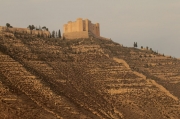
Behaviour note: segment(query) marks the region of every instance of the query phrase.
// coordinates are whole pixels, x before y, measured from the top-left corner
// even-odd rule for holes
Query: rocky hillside
[[[49,38],[39,38],[29,35],[22,37],[18,34],[13,35],[2,31],[0,34],[0,118],[11,119],[23,119],[27,118],[34,119],[113,119],[180,119],[180,113],[180,60],[158,54],[150,50],[142,50],[134,48],[128,48],[108,40],[94,39],[96,38],[86,39],[64,40]]]

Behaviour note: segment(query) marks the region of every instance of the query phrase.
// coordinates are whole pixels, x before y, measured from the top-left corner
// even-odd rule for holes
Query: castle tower
[[[77,22],[77,29],[76,27],[77,31],[83,31],[83,22],[82,18],[78,18],[76,22]]]

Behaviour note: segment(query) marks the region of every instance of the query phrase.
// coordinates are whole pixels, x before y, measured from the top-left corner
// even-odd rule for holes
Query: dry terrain
[[[0,118],[7,119],[76,119],[180,119],[180,60],[175,58],[163,56],[151,50],[123,47],[123,46],[112,41],[93,38],[85,39],[64,40],[55,38],[42,38],[29,35],[15,34],[4,32],[0,32]]]

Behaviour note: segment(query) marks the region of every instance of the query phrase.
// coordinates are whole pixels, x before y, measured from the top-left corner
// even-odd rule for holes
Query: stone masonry
[[[0,32],[4,31],[8,31],[14,33],[29,34],[36,35],[40,34],[38,35],[43,35],[45,37],[50,37],[50,35],[51,35],[49,31],[43,30],[31,30],[27,28],[18,28],[14,27],[12,28],[8,28],[4,26],[0,26]]]
[[[75,22],[70,21],[66,24],[65,24],[63,29],[64,31],[63,36],[65,39],[69,39],[84,38],[89,38],[91,36],[96,37],[100,37],[100,27],[99,23],[94,24],[92,23],[91,22],[91,21],[87,19],[83,20],[82,18],[78,18]]]

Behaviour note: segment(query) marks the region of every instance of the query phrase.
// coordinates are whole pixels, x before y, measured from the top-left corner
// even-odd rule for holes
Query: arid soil
[[[121,45],[112,41],[93,38],[87,39],[64,40],[56,38],[42,38],[29,35],[20,34],[10,35],[12,33],[0,32],[0,119],[73,119],[180,119],[180,60],[175,58],[165,56],[157,53],[151,50],[124,47]]]

